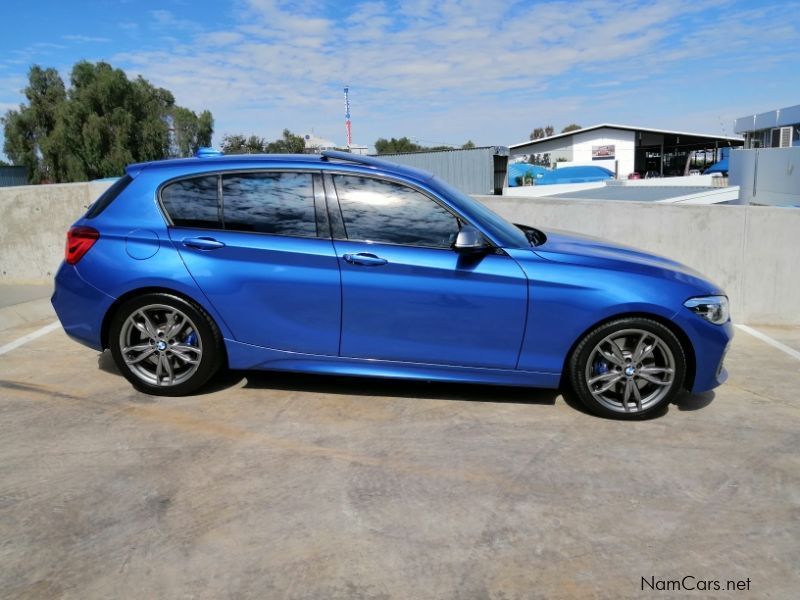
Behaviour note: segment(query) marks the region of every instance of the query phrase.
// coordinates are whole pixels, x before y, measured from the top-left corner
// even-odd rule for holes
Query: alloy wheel
[[[151,385],[166,387],[178,385],[190,379],[199,368],[203,353],[202,340],[193,321],[182,311],[172,306],[161,304],[151,304],[138,309],[131,313],[123,323],[119,336],[119,349],[125,364],[142,381]]]
[[[667,343],[660,337],[649,331],[631,328],[617,331],[605,337],[597,344],[589,355],[585,370],[585,380],[589,390],[594,399],[608,409],[621,413],[642,412],[660,402],[672,389],[675,379],[675,359]]]

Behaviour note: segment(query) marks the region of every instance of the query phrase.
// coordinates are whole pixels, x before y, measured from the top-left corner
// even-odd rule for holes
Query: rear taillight
[[[99,233],[95,228],[80,226],[70,228],[67,233],[67,237],[65,251],[65,261],[72,266],[78,263],[100,237]]]

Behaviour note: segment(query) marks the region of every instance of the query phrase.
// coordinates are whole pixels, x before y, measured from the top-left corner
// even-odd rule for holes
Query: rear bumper
[[[59,319],[66,333],[75,340],[95,350],[102,351],[102,327],[104,316],[115,299],[99,290],[84,280],[74,266],[62,263],[55,277],[55,289],[51,302]]]

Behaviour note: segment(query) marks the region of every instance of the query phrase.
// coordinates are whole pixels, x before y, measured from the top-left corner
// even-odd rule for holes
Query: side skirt
[[[229,367],[233,369],[252,370],[266,370],[390,378],[530,387],[559,388],[561,373],[526,371],[506,369],[478,368],[341,357],[297,353],[266,348],[225,339]]]

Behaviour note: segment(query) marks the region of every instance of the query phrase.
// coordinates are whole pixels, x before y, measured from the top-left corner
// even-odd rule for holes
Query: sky
[[[255,134],[274,140],[285,127],[299,134],[312,133],[341,144],[345,143],[343,86],[350,85],[353,143],[371,146],[378,137],[407,137],[424,145],[461,144],[469,139],[480,145],[508,145],[526,140],[534,127],[552,125],[558,130],[573,122],[586,126],[605,122],[731,135],[734,118],[800,103],[800,1],[674,0],[659,2],[608,0],[548,2],[417,0],[398,1],[162,0],[1,0],[0,5],[0,114],[19,105],[31,64],[57,68],[67,83],[72,65],[79,60],[104,61],[174,92],[177,104],[196,110],[210,109],[215,119],[215,144],[227,133]]]

